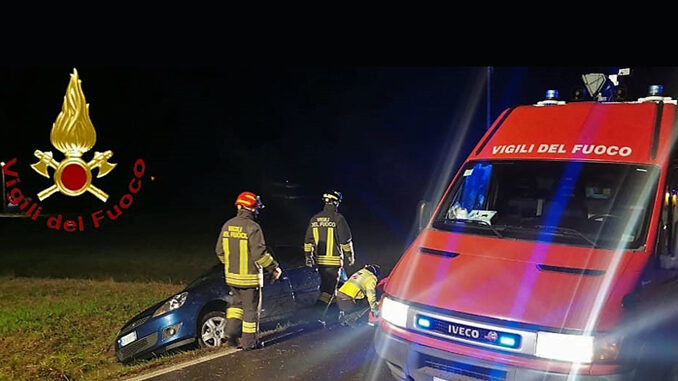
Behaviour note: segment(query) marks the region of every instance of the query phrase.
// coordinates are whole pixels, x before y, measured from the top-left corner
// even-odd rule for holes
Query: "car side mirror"
[[[417,231],[420,232],[425,228],[431,216],[432,212],[431,203],[424,200],[420,200],[417,206]]]
[[[671,249],[668,253],[659,256],[659,264],[661,269],[668,270],[678,270],[678,256],[676,255],[678,252],[678,239],[674,239]]]

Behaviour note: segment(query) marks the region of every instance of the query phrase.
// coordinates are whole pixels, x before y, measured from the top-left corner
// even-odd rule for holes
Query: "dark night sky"
[[[454,172],[441,173],[451,156],[450,148],[459,145],[457,166],[483,134],[486,122],[485,67],[402,68],[398,67],[274,67],[154,68],[78,67],[93,124],[97,132],[97,144],[85,157],[90,158],[93,151],[112,149],[118,168],[94,184],[109,192],[112,201],[119,199],[132,175],[132,162],[141,156],[156,180],[144,183],[144,188],[125,218],[116,221],[118,232],[141,224],[150,237],[166,236],[168,231],[198,232],[211,237],[233,212],[232,201],[243,189],[261,193],[268,206],[263,222],[269,225],[274,240],[296,242],[309,217],[320,207],[320,192],[333,187],[344,192],[345,202],[341,207],[355,231],[355,237],[384,236],[405,242],[410,235],[417,201],[430,196],[440,179],[448,180]],[[0,129],[0,159],[5,161],[17,156],[26,192],[34,194],[52,184],[50,180],[38,176],[27,166],[34,161],[33,150],[54,151],[58,159],[63,158],[49,143],[50,128],[60,110],[72,67],[0,68]],[[542,99],[546,88],[559,88],[562,98],[568,99],[582,73],[600,71],[612,74],[613,67],[494,67],[490,115],[493,121],[504,108],[518,104],[531,104]],[[663,83],[666,95],[678,95],[678,71],[674,68],[637,68],[632,78],[631,95],[644,96],[648,84]],[[57,194],[42,203],[51,211],[89,211],[101,207],[101,203],[90,195],[72,198]],[[278,196],[285,189],[274,184],[286,181],[299,186],[285,193],[303,197],[286,201]],[[468,132],[462,135],[463,122],[468,120]]]

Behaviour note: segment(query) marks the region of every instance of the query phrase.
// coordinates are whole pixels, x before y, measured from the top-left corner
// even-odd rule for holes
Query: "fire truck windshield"
[[[497,237],[562,243],[613,249],[618,248],[639,249],[644,243],[650,218],[651,202],[655,194],[659,171],[657,167],[631,164],[600,163],[576,161],[486,161],[468,163],[446,197],[433,224],[434,228],[473,234],[492,235]]]

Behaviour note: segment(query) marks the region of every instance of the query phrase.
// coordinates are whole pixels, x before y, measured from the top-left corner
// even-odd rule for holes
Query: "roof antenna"
[[[617,74],[613,74],[608,76],[602,73],[588,73],[581,76],[588,94],[595,100],[600,102],[618,100],[623,100],[626,94],[626,89],[622,86],[620,86],[620,77],[631,75],[631,68],[623,68],[618,70]]]

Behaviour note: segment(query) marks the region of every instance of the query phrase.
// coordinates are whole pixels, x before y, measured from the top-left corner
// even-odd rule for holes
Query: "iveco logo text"
[[[480,333],[478,330],[461,327],[451,324],[448,327],[448,329],[449,333],[454,335],[463,336],[475,339],[479,339]]]

